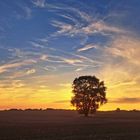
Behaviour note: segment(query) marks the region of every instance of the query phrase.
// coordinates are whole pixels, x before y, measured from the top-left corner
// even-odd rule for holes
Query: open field
[[[90,117],[86,118],[77,114],[77,112],[73,111],[61,111],[54,110],[50,111],[1,111],[0,114],[0,140],[140,140],[140,112],[98,112],[94,117]]]

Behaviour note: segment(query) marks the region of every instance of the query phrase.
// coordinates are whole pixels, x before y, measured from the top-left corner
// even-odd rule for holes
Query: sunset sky
[[[71,86],[74,79],[79,76],[84,75],[96,75],[99,79],[104,80],[107,87],[107,93],[108,103],[101,107],[100,110],[113,110],[118,107],[122,109],[140,109],[140,14],[140,0],[0,0],[0,110],[14,108],[63,108],[68,109],[72,108],[70,102],[72,94],[71,91]]]

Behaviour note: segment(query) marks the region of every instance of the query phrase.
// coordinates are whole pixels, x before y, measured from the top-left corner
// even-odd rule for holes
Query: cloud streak
[[[5,64],[0,66],[0,73],[6,72],[7,71],[13,68],[22,67],[20,66],[29,65],[35,63],[35,61],[31,60],[25,60],[25,61],[13,63]]]
[[[122,103],[127,104],[130,103],[128,104],[139,103],[140,102],[140,98],[119,98],[117,99],[108,101],[111,103]]]
[[[132,63],[138,65],[140,64],[139,61],[140,63],[140,59],[139,55],[140,49],[139,44],[140,46],[140,41],[137,39],[132,37],[126,36],[128,37],[124,36],[120,36],[122,37],[119,37],[113,40],[111,46],[113,47],[109,47],[105,50],[109,53],[115,57],[120,57],[126,60],[130,63]]]
[[[45,0],[32,0],[32,3],[37,7],[41,8],[45,8],[46,7],[46,3]]]
[[[114,25],[109,25],[103,21],[98,21],[100,22],[94,22],[90,24],[86,27],[85,27],[82,29],[84,33],[89,34],[93,34],[99,32],[99,33],[108,34],[114,33],[117,34],[123,34],[127,32],[125,30],[118,27],[112,26]]]
[[[97,49],[99,48],[99,46],[92,44],[88,44],[83,47],[77,50],[79,52],[85,51],[90,49],[94,49],[92,48]]]
[[[64,35],[71,36],[80,34],[91,35],[95,34],[100,33],[104,35],[120,34],[124,34],[129,33],[129,32],[119,27],[118,27],[111,25],[110,25],[106,23],[102,20],[97,21],[93,18],[86,17],[89,19],[85,19],[85,13],[83,13],[79,11],[81,13],[80,15],[82,19],[87,21],[87,24],[86,25],[82,25],[78,22],[74,22],[76,23],[74,25],[66,23],[61,21],[53,20],[52,22],[52,26],[56,27],[57,29],[58,27],[58,31],[53,35],[55,36],[60,35]],[[76,20],[73,16],[73,21],[74,19]]]

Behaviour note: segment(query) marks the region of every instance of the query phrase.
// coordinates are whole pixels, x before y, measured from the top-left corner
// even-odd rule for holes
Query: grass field
[[[73,111],[69,111],[51,110],[49,111],[1,111],[0,114],[0,140],[140,140],[140,112],[97,112],[97,113],[94,117],[90,117],[86,118],[77,114],[77,112]]]

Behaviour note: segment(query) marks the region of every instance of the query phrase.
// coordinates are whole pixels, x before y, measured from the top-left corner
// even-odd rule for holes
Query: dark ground
[[[140,112],[98,112],[94,117],[90,117],[86,118],[77,114],[77,112],[73,111],[61,111],[54,110],[50,111],[1,111],[0,114],[0,140],[140,140]]]

